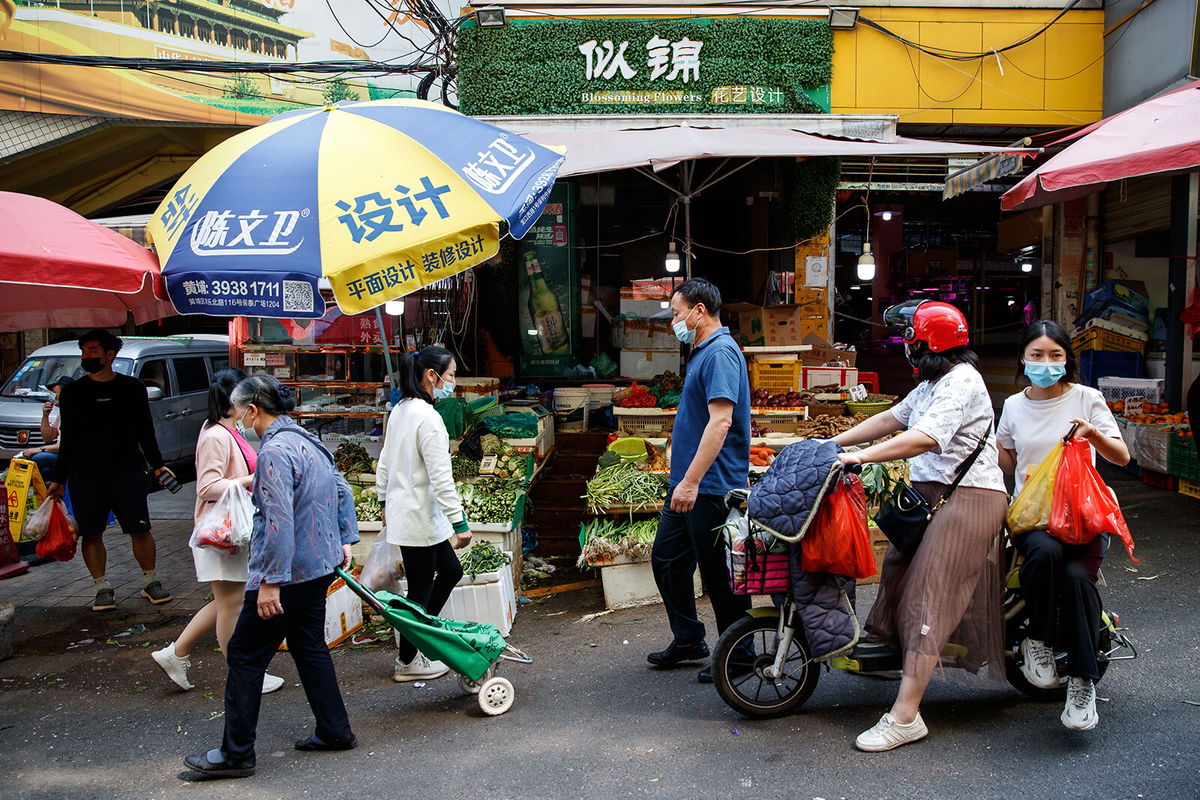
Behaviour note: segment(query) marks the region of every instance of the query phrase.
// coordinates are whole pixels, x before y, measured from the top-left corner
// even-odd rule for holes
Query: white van
[[[229,344],[227,336],[198,334],[166,337],[122,337],[124,344],[112,366],[116,372],[137,377],[145,383],[159,447],[167,463],[192,460],[201,427],[207,415],[208,390],[213,373],[229,365]],[[0,459],[10,459],[26,449],[42,446],[40,424],[43,404],[54,395],[45,387],[64,374],[76,379],[83,377],[80,350],[76,341],[67,341],[37,349],[0,388]]]

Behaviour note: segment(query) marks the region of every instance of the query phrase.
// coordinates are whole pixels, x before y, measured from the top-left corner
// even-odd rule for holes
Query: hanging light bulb
[[[889,210],[884,210],[881,214],[882,221],[887,222],[891,221],[893,217],[893,212]]]
[[[660,308],[662,309],[666,309],[670,308],[670,304],[669,301],[660,301]]]
[[[875,261],[870,248],[870,244],[865,244],[862,255],[859,258],[857,266],[857,277],[859,281],[871,281],[875,278],[876,268]]]
[[[678,272],[680,268],[680,258],[676,250],[676,246],[674,242],[669,242],[668,251],[665,257],[665,268],[667,272],[672,273]]]
[[[1032,263],[1027,261],[1021,262],[1021,272],[1026,273],[1031,273],[1033,269]]]
[[[399,316],[403,315],[405,305],[404,300],[391,300],[386,302],[384,306],[384,310],[386,314],[394,316]]]

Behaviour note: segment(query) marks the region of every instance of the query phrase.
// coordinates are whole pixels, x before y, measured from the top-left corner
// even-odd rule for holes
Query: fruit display
[[[635,381],[630,388],[629,392],[616,401],[618,406],[624,408],[654,408],[658,407],[659,399],[647,387],[637,384]]]
[[[769,447],[761,446],[751,446],[750,451],[750,457],[749,461],[751,466],[766,467],[770,466],[775,457],[775,451]]]

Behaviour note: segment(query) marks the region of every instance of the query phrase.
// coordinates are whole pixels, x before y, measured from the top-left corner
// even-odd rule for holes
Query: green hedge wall
[[[773,113],[821,113],[827,111],[807,94],[826,95],[831,78],[832,35],[825,20],[741,19],[697,20],[597,20],[511,21],[501,28],[465,27],[458,36],[458,95],[461,112],[471,115],[614,113],[744,113],[756,110]],[[704,42],[700,55],[700,80],[685,84],[681,81],[649,80],[645,44],[655,35],[673,42],[685,38]],[[586,58],[577,48],[588,40],[629,42],[625,61],[639,73],[633,79],[586,80]],[[631,104],[590,104],[582,101],[583,92],[601,90],[680,90],[704,96],[705,102],[667,105]],[[712,104],[712,89],[723,86],[756,86],[782,90],[784,102],[774,105]]]
[[[836,157],[817,157],[795,162],[787,176],[785,186],[786,221],[785,234],[794,241],[804,241],[823,233],[832,221],[834,208],[834,199],[841,172],[841,159]]]

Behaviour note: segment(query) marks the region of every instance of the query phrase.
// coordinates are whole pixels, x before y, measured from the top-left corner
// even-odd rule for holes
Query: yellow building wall
[[[1058,13],[1054,9],[902,8],[862,8],[860,22],[854,29],[835,31],[831,97],[833,114],[898,114],[901,123],[920,124],[1021,126],[1069,126],[1101,119],[1103,63],[1103,11],[1097,10],[1072,11],[1031,42],[1005,52],[972,61],[952,61],[927,55],[861,22],[865,17],[922,46],[977,53],[1008,45],[1038,31]]]

